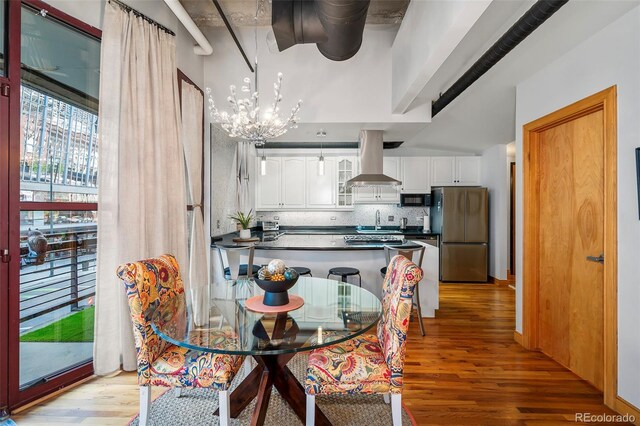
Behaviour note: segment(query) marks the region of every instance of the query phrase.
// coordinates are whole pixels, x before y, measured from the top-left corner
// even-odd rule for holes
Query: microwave
[[[426,207],[431,206],[431,194],[400,194],[400,206],[403,207],[415,206],[422,207]]]

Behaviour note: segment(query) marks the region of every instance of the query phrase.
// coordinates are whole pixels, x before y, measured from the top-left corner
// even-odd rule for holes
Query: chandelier
[[[241,138],[249,141],[257,146],[262,146],[268,140],[276,138],[286,133],[289,128],[296,128],[299,120],[298,115],[302,100],[298,101],[287,118],[281,118],[279,105],[282,100],[281,87],[283,77],[282,73],[278,73],[277,80],[273,85],[274,91],[273,103],[262,112],[260,105],[260,97],[258,87],[258,39],[257,35],[258,17],[261,7],[261,0],[256,0],[255,26],[254,30],[255,48],[254,83],[253,88],[249,77],[244,78],[241,89],[242,93],[251,93],[250,97],[238,99],[235,85],[230,86],[231,95],[227,98],[231,111],[220,112],[214,103],[210,88],[206,89],[208,99],[210,115],[215,122],[219,122],[222,128],[233,138]]]
[[[231,137],[245,139],[258,146],[262,145],[268,140],[276,138],[286,133],[289,128],[297,128],[297,123],[299,119],[297,115],[301,105],[301,100],[292,108],[289,117],[285,119],[279,117],[280,109],[279,105],[282,100],[281,85],[283,77],[282,73],[278,73],[277,80],[274,84],[274,98],[270,106],[262,113],[260,105],[259,93],[257,89],[257,75],[258,69],[256,60],[255,75],[255,91],[253,91],[251,81],[248,77],[243,80],[245,84],[241,88],[242,92],[251,94],[249,98],[238,99],[235,85],[230,86],[231,95],[227,98],[232,112],[220,112],[215,105],[212,97],[210,88],[206,89],[208,97],[210,115],[214,121],[219,122],[221,126]]]

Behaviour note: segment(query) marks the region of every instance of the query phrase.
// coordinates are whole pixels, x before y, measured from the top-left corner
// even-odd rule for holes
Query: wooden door
[[[318,157],[308,157],[306,167],[306,192],[307,196],[306,205],[307,208],[321,209],[331,209],[335,208],[336,202],[336,159],[329,157],[324,159],[324,166],[325,170],[323,175],[319,175],[319,161]]]
[[[603,312],[604,290],[603,264],[587,260],[587,256],[600,256],[604,251],[604,148],[603,110],[598,110],[573,119],[540,132],[538,136],[539,194],[539,328],[539,346],[542,351],[599,389],[603,389],[604,346],[603,342],[604,324]]]
[[[420,193],[426,193],[430,192],[429,177],[429,157],[401,157],[402,181],[401,193],[406,193],[412,194]]]
[[[400,164],[399,157],[383,157],[383,174],[398,180],[401,180],[400,171]],[[399,192],[399,188],[384,186],[378,188],[378,201],[386,203],[399,203],[400,199]]]

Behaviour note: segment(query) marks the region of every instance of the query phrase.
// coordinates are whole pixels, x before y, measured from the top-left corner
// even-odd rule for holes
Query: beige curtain
[[[208,288],[209,280],[207,261],[207,243],[205,237],[202,200],[203,190],[202,186],[203,160],[203,124],[204,102],[202,93],[193,85],[183,80],[181,84],[182,116],[182,134],[189,185],[188,190],[193,209],[189,225],[190,235],[189,258],[189,280],[191,288],[191,302],[197,320],[205,320],[199,317],[203,314],[202,309],[207,306],[206,293]]]
[[[237,193],[236,202],[237,210],[246,213],[249,211],[251,204],[249,197],[249,185],[250,181],[249,174],[249,150],[251,146],[250,142],[242,140],[238,142],[236,151],[237,189]]]
[[[179,107],[174,37],[130,13],[124,11],[114,3],[106,2],[101,48],[99,175],[99,193],[96,302],[94,365],[96,374],[106,374],[118,369],[135,370],[135,351],[130,317],[123,284],[116,278],[115,271],[120,263],[134,261],[167,253],[174,253],[183,269],[187,264],[186,186],[182,144],[180,140]]]

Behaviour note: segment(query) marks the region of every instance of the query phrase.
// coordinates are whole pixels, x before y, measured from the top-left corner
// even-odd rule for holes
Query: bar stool
[[[418,262],[415,262],[421,269],[425,251],[425,246],[413,248],[400,248],[396,246],[391,246],[385,245],[384,247],[385,257],[387,265],[390,263],[392,256],[392,252],[399,254],[413,261],[413,254],[418,252],[419,256]],[[415,286],[414,297],[414,304],[416,308],[419,320],[420,329],[422,336],[425,336],[425,332],[421,312],[421,308],[419,296],[419,283]],[[387,270],[387,266],[380,269],[381,274],[384,280]]]
[[[335,267],[330,269],[328,274],[327,279],[332,275],[337,276],[341,276],[341,282],[348,282],[347,279],[348,276],[353,276],[357,275],[359,278],[359,285],[361,288],[361,277],[359,269],[351,267]]]
[[[219,256],[224,269],[224,277],[228,280],[235,280],[239,278],[251,278],[256,274],[260,268],[259,266],[253,264],[254,252],[254,245],[249,246],[231,247],[218,247]],[[247,258],[246,263],[241,263],[241,258],[246,256]],[[249,275],[248,271],[252,271]]]
[[[292,269],[296,270],[299,276],[308,275],[312,277],[312,274],[310,269],[306,267],[292,267]]]

